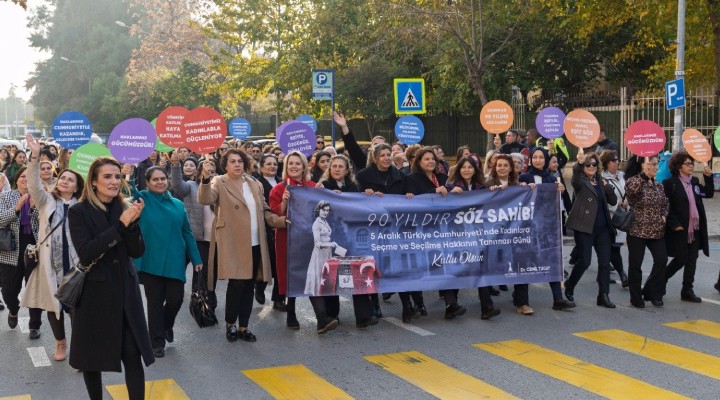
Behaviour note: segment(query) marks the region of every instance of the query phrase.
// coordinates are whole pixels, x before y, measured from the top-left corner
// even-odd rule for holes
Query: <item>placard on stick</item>
[[[682,137],[683,145],[690,156],[701,162],[706,163],[712,159],[712,149],[706,137],[702,133],[695,129],[691,128],[684,131]]]
[[[495,100],[487,103],[482,109],[480,113],[480,121],[483,128],[489,133],[498,134],[506,132],[511,128],[514,120],[514,114],[510,105],[500,100]]]
[[[565,113],[560,109],[556,107],[544,107],[538,114],[536,118],[536,128],[542,137],[549,139],[554,139],[563,136],[563,124],[566,117]]]
[[[599,138],[600,130],[599,122],[593,114],[585,110],[577,109],[572,111],[567,115],[563,124],[563,128],[568,140],[574,145],[579,148],[586,148],[595,144]]]
[[[292,151],[298,151],[307,157],[311,156],[315,148],[315,142],[316,136],[311,127],[306,123],[295,120],[291,120],[286,122],[279,126],[276,132],[276,138],[280,147],[286,154]]]
[[[122,163],[136,164],[148,158],[155,148],[156,142],[156,137],[155,130],[151,123],[141,118],[131,118],[121,122],[112,131],[108,139],[108,147],[113,156]]]
[[[95,143],[88,143],[78,148],[72,153],[69,164],[69,168],[79,173],[82,177],[87,177],[91,165],[97,158],[104,157],[112,157],[110,150],[103,145]]]
[[[182,135],[188,148],[198,154],[208,154],[213,152],[219,148],[224,141],[227,134],[227,125],[221,114],[217,111],[208,107],[199,107],[191,111],[186,117],[183,122],[183,130]]]
[[[156,121],[155,127],[158,139],[166,145],[173,148],[177,148],[185,146],[185,139],[183,133],[183,122],[184,120],[190,112],[187,108],[178,106],[171,106],[162,111],[157,118]]]
[[[60,114],[53,122],[51,130],[56,143],[61,146],[68,149],[76,149],[90,141],[93,129],[88,118],[80,112],[76,111],[67,111]]]
[[[664,148],[666,141],[666,136],[663,128],[653,121],[647,120],[639,120],[630,125],[627,130],[625,136],[625,143],[632,154],[642,157],[654,156],[660,153]]]

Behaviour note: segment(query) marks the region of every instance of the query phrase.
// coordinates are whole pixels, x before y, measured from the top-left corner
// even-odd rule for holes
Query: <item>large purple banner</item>
[[[380,197],[356,193],[336,193],[330,190],[292,187],[288,216],[291,221],[288,234],[288,296],[353,294],[471,288],[492,285],[562,281],[562,242],[558,191],[555,185],[541,184],[534,189],[527,187],[512,187],[494,192],[483,190],[442,196],[434,194],[416,196],[411,199],[395,195]]]

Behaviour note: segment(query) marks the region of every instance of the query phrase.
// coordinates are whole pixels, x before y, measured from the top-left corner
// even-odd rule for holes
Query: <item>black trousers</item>
[[[373,307],[372,300],[370,295],[353,295],[352,298],[353,302],[353,306],[356,323],[360,323],[365,321],[369,319],[373,314]]]
[[[578,248],[579,255],[578,260],[573,269],[566,283],[566,287],[573,289],[575,287],[590,264],[593,248],[595,249],[598,265],[598,275],[597,279],[599,288],[598,295],[609,294],[610,256],[612,243],[609,230],[605,229],[598,232],[594,232],[591,234],[575,231],[575,241]]]
[[[47,314],[47,318],[55,339],[59,341],[65,339],[66,335],[65,336],[64,317],[65,313],[61,308],[59,319],[56,317],[56,313],[48,311]]]
[[[491,297],[490,290],[491,287],[478,287],[478,294],[481,306],[481,310],[484,311],[494,308],[494,304]]]
[[[149,274],[144,272],[140,272],[140,282],[143,284],[147,302],[148,328],[153,348],[165,348],[165,332],[173,328],[176,317],[182,305],[184,296],[184,282],[176,279]]]
[[[31,274],[25,272],[24,251],[27,245],[36,243],[33,235],[20,234],[18,258],[16,265],[0,264],[0,274],[2,295],[5,300],[8,311],[13,315],[18,315],[19,309],[19,294],[22,288],[23,277],[26,283]],[[41,325],[41,318],[42,310],[38,308],[32,308],[28,310],[30,315],[29,329],[39,329]]]
[[[442,295],[444,299],[446,306],[448,306],[454,303],[457,303],[457,298],[459,291],[458,289],[448,289],[444,290],[440,290],[440,295]]]
[[[699,251],[699,244],[698,240],[695,240],[691,243],[683,245],[676,242],[675,249],[675,256],[666,267],[665,274],[665,280],[666,282],[676,273],[684,267],[682,287],[682,291],[691,291],[693,288],[694,279]]]
[[[123,335],[121,357],[123,364],[125,375],[126,386],[128,390],[129,400],[144,400],[145,394],[144,372],[139,348],[134,339],[125,315],[123,317]],[[103,400],[103,395],[102,379],[100,371],[83,371],[83,376],[90,400]]]
[[[641,303],[644,299],[649,301],[654,300],[661,300],[665,292],[665,270],[667,262],[667,252],[664,238],[656,239],[644,239],[627,234],[627,239],[629,254],[628,279],[631,302],[635,304]],[[642,281],[642,270],[641,268],[645,253],[646,248],[650,251],[653,258],[653,265],[650,274],[645,283],[644,288],[641,289]]]
[[[260,245],[252,246],[253,273],[251,279],[229,279],[226,294],[226,303],[225,320],[227,324],[232,325],[237,322],[239,328],[247,328],[252,309],[254,290],[255,276],[257,276],[261,256],[260,249]]]
[[[213,310],[217,307],[217,299],[215,290],[211,291],[207,290],[208,279],[209,263],[209,252],[210,242],[204,241],[196,241],[196,242],[204,268],[201,271],[202,277],[206,287],[200,288],[208,291],[207,292],[209,304]],[[214,286],[216,288],[217,284],[218,270],[217,257],[216,255],[213,266],[214,274],[213,288]],[[197,282],[199,278],[197,273],[193,273],[192,284],[193,288],[197,287]]]

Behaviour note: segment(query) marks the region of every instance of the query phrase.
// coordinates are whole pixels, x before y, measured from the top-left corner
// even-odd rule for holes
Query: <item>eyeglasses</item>
[[[694,166],[695,162],[693,161],[687,161],[682,163],[684,164],[682,165],[690,166]]]
[[[593,167],[597,167],[597,162],[593,162],[595,161],[591,162],[582,164],[584,165],[584,167],[588,168]]]
[[[324,141],[317,141],[317,144],[324,144]]]

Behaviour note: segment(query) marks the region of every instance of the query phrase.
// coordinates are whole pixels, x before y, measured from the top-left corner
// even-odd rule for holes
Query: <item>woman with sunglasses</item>
[[[657,156],[649,157],[634,157],[641,172],[626,181],[626,198],[633,213],[632,225],[627,233],[627,241],[629,253],[628,278],[631,305],[638,308],[645,308],[645,300],[657,307],[663,307],[662,298],[665,292],[665,271],[667,260],[667,251],[664,237],[669,204],[662,185],[655,180],[659,160]],[[653,266],[642,290],[642,263],[647,248],[653,257]]]
[[[579,258],[566,282],[565,296],[569,300],[574,302],[574,289],[584,273],[590,265],[592,248],[594,248],[598,261],[598,288],[597,305],[609,308],[617,307],[609,300],[609,282],[611,245],[614,241],[615,230],[611,223],[608,207],[617,204],[617,197],[612,187],[601,176],[600,171],[601,167],[598,155],[594,153],[585,154],[582,150],[578,154],[576,164],[573,168],[573,173],[571,182],[576,194],[575,202],[569,214],[566,226],[575,232],[575,240],[579,253]]]
[[[680,151],[673,155],[668,163],[672,176],[663,182],[664,191],[669,201],[669,211],[665,237],[669,256],[674,256],[673,260],[666,266],[665,277],[666,282],[676,273],[684,267],[681,295],[681,300],[696,303],[702,303],[701,298],[695,295],[693,288],[697,260],[700,249],[708,257],[709,251],[707,225],[707,219],[702,198],[712,198],[714,194],[712,172],[706,165],[703,171],[704,185],[701,186],[699,180],[693,176],[695,164],[695,159],[685,151]]]

